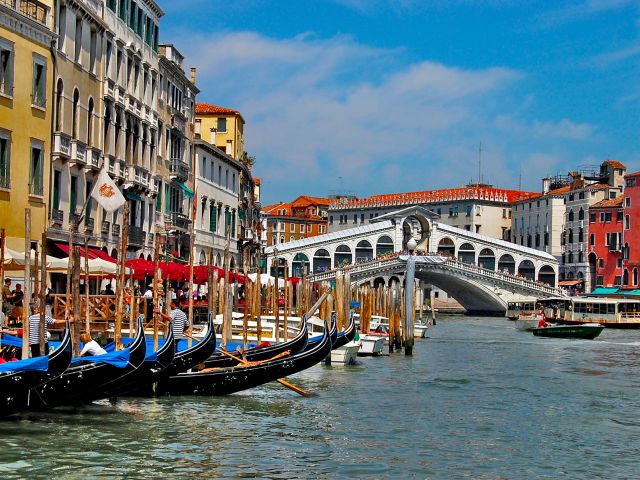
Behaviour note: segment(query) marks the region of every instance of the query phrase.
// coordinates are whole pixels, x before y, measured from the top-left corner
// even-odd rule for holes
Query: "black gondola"
[[[146,344],[142,318],[137,319],[137,334],[135,339],[129,347],[129,359],[123,369],[111,364],[78,358],[62,375],[31,390],[28,404],[30,409],[39,410],[47,409],[62,405],[72,405],[84,403],[109,396],[111,391],[117,388],[142,365],[146,354]]]
[[[47,370],[8,371],[0,373],[0,416],[8,415],[21,409],[28,390],[60,376],[68,367],[72,359],[72,349],[71,336],[68,321],[67,323],[64,336],[61,343],[58,348],[48,355],[47,364]]]
[[[355,320],[353,316],[351,316],[350,322],[348,326],[344,330],[341,335],[337,335],[336,341],[333,344],[332,351],[345,345],[351,341],[355,338],[356,332]]]
[[[134,394],[138,393],[142,394],[151,390],[153,384],[158,378],[160,374],[172,364],[176,354],[176,343],[171,325],[169,325],[168,332],[163,345],[154,352],[147,349],[148,353],[142,365],[122,382],[120,386],[110,392],[110,396],[115,396],[127,394]],[[140,315],[139,318],[144,319],[144,315]]]
[[[325,321],[325,332],[321,340],[312,348],[308,348],[294,355],[264,362],[256,365],[228,367],[206,371],[179,374],[162,381],[158,384],[159,393],[170,395],[198,395],[217,396],[229,394],[255,387],[301,371],[318,363],[331,353],[331,344],[327,326]]]
[[[204,362],[214,353],[216,346],[216,338],[214,326],[213,316],[209,314],[207,333],[198,343],[187,349],[176,352],[173,362],[165,369],[161,372],[159,376],[164,378],[184,372]]]
[[[241,357],[247,361],[258,361],[267,360],[276,356],[288,350],[290,354],[294,354],[306,348],[308,340],[308,330],[306,322],[303,321],[300,330],[296,336],[289,341],[270,345],[265,347],[257,347],[249,349],[242,353],[228,352],[236,356]],[[209,358],[205,363],[205,368],[220,368],[233,366],[239,364],[236,360],[222,353],[216,353]]]
[[[332,315],[330,321],[331,327],[329,331],[330,340],[332,345],[332,349],[337,348],[335,346],[338,338],[337,325],[335,315]],[[315,336],[308,339],[307,349],[314,347],[316,343],[322,340],[322,336]],[[325,321],[325,328],[327,324]]]

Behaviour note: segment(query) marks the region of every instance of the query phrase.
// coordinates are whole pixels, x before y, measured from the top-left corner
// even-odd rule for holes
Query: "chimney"
[[[543,195],[548,193],[550,189],[551,179],[547,177],[542,179],[542,193]]]
[[[196,71],[197,71],[196,67],[191,67],[190,72],[191,70],[191,83],[195,85],[196,81]]]

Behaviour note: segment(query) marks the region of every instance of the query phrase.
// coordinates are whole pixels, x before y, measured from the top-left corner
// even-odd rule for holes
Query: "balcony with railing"
[[[61,156],[70,157],[71,153],[71,140],[70,136],[60,132],[53,133],[53,155],[57,155]]]
[[[52,209],[51,214],[52,223],[56,225],[61,225],[64,221],[64,211],[59,209]]]
[[[120,224],[115,224],[115,222],[112,226],[112,235],[116,237],[118,237],[120,236],[121,228]]]
[[[128,232],[128,245],[134,246],[143,247],[145,243],[146,234],[141,227],[134,226],[130,225]]]
[[[78,140],[71,140],[71,160],[79,164],[85,165],[87,156],[86,145]]]
[[[172,177],[182,181],[186,181],[188,179],[190,171],[190,165],[183,161],[179,158],[172,158],[170,166],[170,173]]]
[[[100,168],[100,161],[101,151],[95,148],[88,148],[86,157],[87,159],[87,165],[92,169],[96,169],[96,170]]]
[[[101,230],[101,234],[107,236],[109,235],[110,231],[111,225],[109,221],[103,221],[102,223]]]
[[[95,226],[95,222],[94,218],[89,217],[85,217],[85,232],[88,233],[93,233]]]
[[[150,173],[144,168],[139,166],[128,166],[128,176],[127,180],[134,183],[135,185],[146,188],[149,188],[149,184],[151,177]]]
[[[49,9],[47,6],[35,0],[0,0],[0,4],[7,6],[17,11],[35,21],[43,25],[47,25]]]
[[[181,213],[177,212],[172,212],[171,217],[171,222],[174,227],[182,229],[188,229],[192,221],[185,215]]]

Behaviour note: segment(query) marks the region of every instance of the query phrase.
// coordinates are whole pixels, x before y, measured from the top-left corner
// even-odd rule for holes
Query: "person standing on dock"
[[[156,314],[160,315],[164,320],[173,322],[171,324],[173,331],[174,338],[176,342],[185,338],[190,326],[190,324],[186,314],[179,307],[179,299],[171,299],[171,310],[169,315],[163,313],[158,309],[156,309]]]

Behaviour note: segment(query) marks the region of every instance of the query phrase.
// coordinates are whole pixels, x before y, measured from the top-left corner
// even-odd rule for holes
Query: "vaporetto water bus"
[[[640,328],[640,299],[636,300],[632,299],[584,297],[559,297],[555,298],[540,299],[535,303],[544,312],[545,318],[552,322],[566,324],[598,323],[608,327],[629,328]]]

